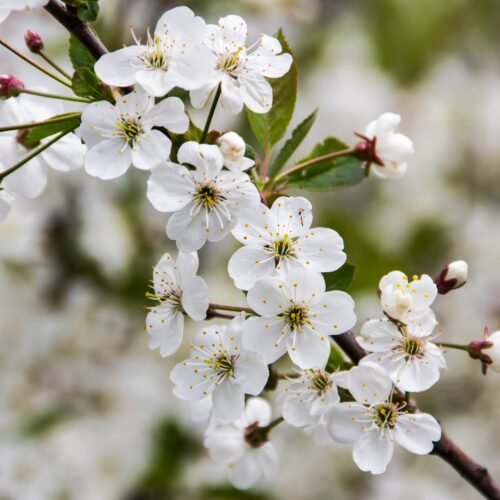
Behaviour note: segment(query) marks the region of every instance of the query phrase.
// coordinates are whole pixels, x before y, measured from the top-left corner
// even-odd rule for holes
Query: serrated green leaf
[[[325,370],[330,373],[345,369],[346,365],[348,364],[342,352],[338,346],[331,342],[330,347],[330,353]]]
[[[360,183],[365,177],[365,172],[362,166],[362,162],[351,155],[335,158],[321,161],[302,170],[290,175],[286,179],[287,184],[311,190],[324,191],[350,186]],[[350,148],[349,146],[335,138],[329,137],[322,143],[316,145],[313,150],[307,157],[300,161],[300,163],[332,153]]]
[[[327,273],[323,273],[323,277],[325,278],[326,289],[327,291],[338,290],[344,291],[348,290],[354,278],[356,269],[355,265],[349,263],[345,263],[341,268],[335,271]]]
[[[35,127],[31,129],[27,136],[28,141],[36,144],[41,140],[45,138],[67,130],[76,128],[80,123],[80,118],[74,116],[74,114],[70,114],[67,119],[59,122],[35,126]],[[52,117],[51,119],[62,118],[69,114],[63,114]]]
[[[94,71],[94,65],[96,61],[94,57],[90,54],[83,44],[72,34],[69,41],[69,55],[72,65],[75,70],[82,68],[87,68],[92,71]]]
[[[247,116],[252,129],[259,143],[265,151],[269,151],[284,135],[292,118],[296,102],[298,79],[298,70],[295,62],[293,62],[290,69],[283,77],[269,80],[273,91],[273,104],[269,112],[262,114],[253,112],[247,109]],[[275,36],[280,42],[284,53],[293,54],[281,30]]]
[[[77,16],[81,21],[86,22],[92,22],[96,20],[98,16],[99,12],[99,6],[97,0],[88,0],[77,8]]]
[[[106,100],[107,96],[101,83],[97,76],[87,66],[76,70],[72,79],[72,88],[74,93],[78,96],[94,100]]]
[[[278,174],[283,167],[299,146],[307,135],[315,121],[318,109],[316,110],[299,124],[294,130],[291,137],[286,142],[272,163],[269,172],[269,177],[273,177]]]

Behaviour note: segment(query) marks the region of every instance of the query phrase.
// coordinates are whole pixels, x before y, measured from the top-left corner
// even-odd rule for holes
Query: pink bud
[[[481,362],[483,375],[486,375],[489,366],[492,366],[498,372],[498,362],[496,358],[498,357],[498,349],[494,337],[497,336],[498,332],[494,333],[491,339],[487,325],[484,329],[483,335],[484,339],[472,341],[468,346],[468,352],[471,358],[479,360]]]
[[[15,97],[20,93],[18,89],[24,89],[24,84],[19,80],[12,75],[2,74],[0,77],[0,98],[6,99],[4,98]]]
[[[434,280],[440,294],[445,294],[452,290],[462,287],[466,283],[468,275],[468,266],[466,262],[461,260],[459,261],[455,261],[447,265],[438,276]]]
[[[29,50],[34,53],[40,53],[44,48],[44,44],[42,38],[38,34],[28,30],[25,35],[25,42]]]

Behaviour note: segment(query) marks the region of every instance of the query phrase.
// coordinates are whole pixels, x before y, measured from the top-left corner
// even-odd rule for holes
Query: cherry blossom
[[[246,148],[246,144],[242,137],[234,132],[228,132],[217,138],[217,143],[224,158],[224,166],[232,171],[241,172],[246,170],[255,164],[254,160],[245,157]]]
[[[268,276],[284,276],[301,270],[308,269],[317,273],[333,271],[341,267],[346,262],[346,255],[343,251],[343,240],[336,231],[328,228],[310,228],[312,221],[312,207],[309,201],[302,197],[280,197],[275,201],[270,209],[261,204],[258,210],[247,211],[241,215],[239,225],[233,230],[233,234],[244,246],[235,252],[228,264],[228,271],[238,289],[249,290],[258,279]]]
[[[47,4],[49,0],[2,0],[0,7],[0,23],[4,21],[8,17],[12,11],[19,11],[28,9],[32,9],[42,7]]]

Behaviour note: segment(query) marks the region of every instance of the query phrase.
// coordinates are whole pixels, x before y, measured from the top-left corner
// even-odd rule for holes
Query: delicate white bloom
[[[327,429],[335,441],[342,443],[354,443],[353,458],[358,467],[373,474],[380,474],[384,472],[393,455],[394,441],[411,452],[421,455],[431,453],[434,443],[440,439],[441,429],[437,421],[431,415],[423,413],[407,413],[404,405],[391,402],[392,383],[389,377],[381,367],[372,363],[367,363],[336,375],[337,384],[348,389],[356,401],[343,403],[331,408],[326,415]]]
[[[383,178],[396,177],[400,177],[404,175],[407,169],[407,160],[414,152],[413,143],[408,137],[395,131],[401,120],[400,115],[392,113],[384,113],[377,119],[371,122],[367,127],[365,131],[365,136],[370,139],[376,139],[374,155],[381,164],[375,162],[371,164],[372,171],[378,176]]]
[[[148,182],[147,196],[156,209],[162,212],[174,212],[167,224],[167,235],[176,242],[180,251],[194,251],[200,249],[207,240],[213,242],[221,240],[235,227],[241,210],[258,206],[260,196],[247,174],[223,170],[223,156],[217,146],[200,144],[191,141],[185,143],[180,147],[177,155],[179,163],[184,163],[195,167],[195,170],[189,170],[184,166],[170,162],[154,169]]]
[[[246,23],[240,16],[230,15],[220,19],[218,25],[207,25],[208,34],[206,43],[216,58],[212,73],[208,80],[201,88],[191,91],[190,95],[193,106],[200,108],[205,106],[210,96],[219,85],[221,89],[221,105],[228,114],[235,115],[242,111],[244,104],[251,110],[257,113],[265,113],[271,108],[273,100],[272,88],[265,78],[279,78],[289,71],[293,57],[289,54],[282,54],[282,48],[280,43],[276,38],[266,35],[261,35],[259,41],[251,47],[246,47],[247,29]]]
[[[2,180],[2,186],[10,195],[31,198],[39,196],[46,186],[48,167],[65,172],[81,167],[86,148],[75,134],[71,133],[63,137],[51,146]],[[16,125],[41,121],[63,112],[62,108],[56,103],[50,102],[50,108],[46,106],[44,101],[38,97],[24,94],[17,97],[0,102],[0,114],[4,125]],[[0,149],[2,153],[0,157],[0,172],[5,171],[31,154],[34,148],[38,147],[50,141],[53,137],[43,139],[37,144],[29,143],[27,130],[0,133]]]
[[[201,87],[206,82],[215,63],[215,59],[212,53],[203,43],[206,37],[206,24],[202,18],[197,16],[187,7],[181,6],[165,12],[158,21],[153,37],[148,32],[148,38],[145,44],[136,39],[137,45],[124,48],[102,56],[95,65],[95,71],[99,78],[107,84],[122,87],[133,85],[137,83],[149,94],[158,97],[164,96],[175,87],[190,90]]]
[[[250,398],[247,402],[243,415],[231,425],[217,426],[207,431],[204,444],[208,449],[211,459],[218,463],[228,465],[231,484],[240,489],[246,489],[252,486],[262,478],[269,480],[277,473],[278,465],[278,456],[273,444],[267,441],[255,443],[249,442],[246,438],[254,430],[268,425],[271,421],[271,408],[268,402],[261,398]]]
[[[159,347],[161,356],[166,357],[176,352],[182,341],[184,325],[184,313],[196,321],[200,321],[205,318],[208,307],[208,297],[207,286],[204,280],[196,275],[198,268],[198,257],[196,253],[184,253],[180,252],[175,262],[168,253],[164,254],[153,270],[153,283],[154,293],[150,296],[159,301],[158,305],[151,308],[146,319],[146,329],[151,338],[148,346],[153,350]]]
[[[10,211],[12,203],[13,203],[14,199],[9,193],[4,190],[0,190],[0,222],[1,222],[6,219]]]
[[[244,246],[235,252],[228,263],[228,271],[238,288],[248,290],[260,279],[267,276],[281,276],[292,275],[297,271],[308,269],[317,273],[333,271],[341,267],[346,262],[346,255],[343,251],[343,240],[336,231],[328,228],[310,228],[312,221],[312,206],[307,199],[300,197],[280,197],[273,204],[271,210],[261,203],[260,208],[243,213],[237,226],[232,233]]]
[[[254,160],[245,157],[246,144],[242,137],[234,132],[228,132],[217,138],[217,143],[224,158],[224,166],[230,170],[237,172],[241,172],[246,170],[255,164]]]
[[[292,274],[279,278],[262,278],[248,292],[247,299],[249,304],[261,317],[252,317],[247,321],[244,336],[244,344],[247,348],[257,351],[263,355],[267,363],[272,363],[282,356],[287,350],[293,362],[303,369],[322,367],[326,365],[330,351],[330,336],[346,332],[355,324],[354,301],[347,293],[340,291],[325,292],[325,283],[322,275],[303,270],[298,270]]]
[[[321,369],[309,369],[300,371],[298,378],[290,379],[282,394],[278,395],[278,401],[283,404],[282,414],[285,421],[291,425],[297,427],[310,427],[319,424],[322,417],[331,406],[339,403],[339,396],[333,375]]]
[[[446,361],[440,348],[430,341],[434,328],[434,316],[429,308],[428,312],[432,317],[427,319],[421,315],[414,321],[409,321],[405,324],[395,324],[387,318],[370,320],[365,323],[361,329],[360,335],[356,339],[363,348],[372,353],[362,359],[362,363],[371,362],[378,364],[386,370],[393,382],[403,391],[420,392],[428,389],[438,381],[440,376],[440,369],[446,367]]]
[[[462,287],[467,282],[468,272],[468,264],[462,260],[450,262],[443,270],[435,280],[438,291],[441,294],[445,294],[452,290]]]
[[[261,393],[268,379],[269,371],[264,359],[258,354],[242,347],[242,333],[245,322],[244,313],[236,317],[226,326],[209,326],[198,333],[191,346],[191,357],[175,366],[171,374],[171,380],[175,383],[174,394],[181,399],[192,401],[204,400],[208,395],[212,396],[212,414],[219,422],[229,423],[237,419],[242,415],[245,404],[245,393],[256,396]]]
[[[495,371],[500,373],[500,331],[496,331],[491,334],[488,334],[485,339],[484,343],[488,345],[488,347],[484,347],[483,353],[488,357],[491,362],[487,364],[487,367]]]
[[[41,7],[47,4],[49,0],[0,0],[0,23],[4,21],[9,15],[13,11],[19,11],[28,9],[32,9]]]
[[[106,180],[115,178],[125,173],[132,164],[139,169],[148,170],[168,160],[171,149],[171,140],[163,133],[152,127],[163,127],[174,133],[183,133],[189,128],[189,119],[184,110],[184,105],[178,97],[166,98],[156,105],[154,98],[141,91],[134,91],[117,99],[116,104],[104,101],[89,104],[82,113],[82,122],[79,132],[89,149],[85,159],[85,170],[91,175]]]
[[[414,318],[419,314],[423,314],[426,318],[430,320],[431,316],[427,311],[434,301],[437,295],[437,288],[430,276],[424,274],[420,278],[414,274],[411,282],[405,274],[399,271],[392,271],[381,279],[379,285],[381,306],[385,313],[391,318],[405,323],[410,312]]]

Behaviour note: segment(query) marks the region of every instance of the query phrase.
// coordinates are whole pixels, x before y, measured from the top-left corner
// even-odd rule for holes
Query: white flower
[[[48,0],[0,0],[0,23],[4,21],[9,15],[13,11],[19,11],[28,9],[32,9],[44,6],[48,3]]]
[[[447,265],[435,280],[438,291],[441,294],[445,294],[452,290],[462,287],[466,284],[468,275],[468,264],[462,260],[454,261]]]
[[[364,471],[369,471],[373,474],[380,474],[384,472],[393,455],[394,441],[411,452],[421,455],[431,453],[434,443],[440,439],[441,428],[433,416],[423,413],[408,414],[402,404],[397,404],[391,401],[392,383],[389,377],[381,367],[372,363],[366,363],[336,376],[337,384],[348,389],[356,401],[343,403],[331,408],[326,416],[328,430],[334,440],[341,443],[354,443],[353,458],[358,467]]]
[[[218,426],[208,430],[203,444],[208,448],[210,457],[214,461],[228,466],[230,473],[230,482],[239,489],[246,489],[252,486],[262,478],[269,480],[277,473],[278,465],[278,456],[273,444],[267,441],[261,442],[249,442],[246,438],[254,431],[260,427],[266,427],[271,421],[271,408],[268,402],[261,398],[250,398],[247,402],[243,415],[231,425],[223,426]]]
[[[164,96],[175,87],[190,90],[200,87],[206,82],[215,63],[214,56],[208,48],[203,45],[206,35],[206,24],[202,18],[195,15],[189,8],[182,6],[170,10],[163,14],[158,22],[153,37],[148,32],[148,39],[145,45],[136,40],[137,45],[123,48],[101,57],[95,65],[95,71],[99,78],[107,84],[122,87],[139,84],[150,94],[157,97]]]
[[[405,323],[409,314],[412,313],[413,319],[417,314],[422,314],[430,320],[431,317],[427,310],[433,303],[437,295],[437,288],[433,281],[429,276],[424,274],[419,278],[415,274],[410,282],[407,276],[403,273],[399,271],[392,271],[381,279],[379,285],[381,306],[384,311],[390,318]]]
[[[89,104],[82,114],[82,124],[78,132],[89,148],[85,161],[85,170],[91,175],[105,180],[115,178],[125,173],[132,164],[140,169],[149,170],[168,159],[171,148],[171,140],[163,133],[152,127],[163,127],[175,133],[183,133],[188,129],[189,123],[182,101],[176,97],[166,98],[156,105],[153,97],[142,91],[135,91],[118,98],[115,105],[104,101]]]
[[[365,136],[370,139],[375,139],[375,147],[374,156],[378,160],[371,164],[372,171],[378,176],[384,178],[392,177],[393,178],[403,176],[407,169],[407,160],[414,152],[413,143],[407,136],[394,132],[401,120],[401,116],[393,113],[384,113],[377,119],[369,123],[365,131]]]
[[[363,348],[372,353],[364,358],[362,363],[371,362],[378,364],[386,370],[393,382],[403,391],[420,392],[428,389],[438,381],[440,376],[440,369],[446,367],[446,361],[440,348],[430,341],[434,328],[434,316],[429,308],[428,312],[433,318],[427,319],[421,315],[414,321],[409,321],[405,324],[395,324],[388,319],[372,320],[367,321],[361,329],[360,335],[356,339]]]
[[[237,172],[241,172],[246,170],[255,164],[254,160],[244,157],[246,149],[246,144],[242,137],[234,132],[228,132],[217,138],[217,143],[224,158],[224,166],[230,170]]]
[[[193,106],[200,108],[204,107],[213,91],[220,85],[221,91],[221,104],[225,111],[232,115],[240,113],[244,104],[251,110],[257,113],[265,113],[271,108],[273,99],[272,87],[265,78],[279,78],[289,71],[293,57],[289,54],[282,54],[282,48],[280,43],[277,39],[267,35],[261,35],[259,41],[251,47],[246,47],[247,29],[246,23],[240,16],[230,15],[219,19],[219,25],[207,25],[207,44],[217,59],[208,82],[199,89],[191,91],[190,95]]]
[[[283,276],[307,269],[318,273],[337,270],[345,263],[346,257],[343,251],[343,240],[336,231],[328,228],[310,228],[312,221],[312,207],[307,199],[300,197],[280,197],[273,204],[271,210],[261,203],[259,209],[248,211],[242,214],[238,226],[233,230],[233,234],[244,246],[235,252],[228,263],[228,271],[238,288],[247,290],[253,286],[258,279],[268,276]]]
[[[205,399],[208,395],[212,395],[212,414],[219,421],[223,423],[231,423],[242,415],[245,404],[245,394],[260,395],[267,381],[269,373],[268,368],[262,357],[257,353],[243,349],[241,336],[245,321],[244,313],[233,319],[227,326],[209,326],[198,333],[191,346],[191,357],[175,366],[171,374],[171,380],[175,383],[174,394],[181,399],[192,401],[199,401]]]
[[[261,317],[252,317],[247,321],[244,336],[244,346],[263,354],[267,363],[273,363],[287,351],[293,362],[303,369],[322,367],[326,365],[330,351],[330,341],[329,336],[344,333],[355,324],[354,302],[350,296],[344,292],[338,291],[325,292],[325,283],[322,275],[299,269],[291,275],[280,278],[262,278],[248,292],[247,299],[249,304]]]
[[[81,167],[86,148],[75,134],[71,133],[62,138],[14,172],[3,179],[2,186],[10,195],[31,198],[39,196],[46,187],[48,167],[65,172]],[[50,107],[46,106],[44,101],[38,97],[23,94],[17,97],[0,102],[0,114],[4,125],[15,125],[46,120],[52,116],[62,113],[63,109],[56,103],[51,102]],[[27,137],[29,129],[18,131],[0,133],[0,149],[2,153],[0,157],[0,172],[4,171],[31,154],[34,148],[38,147],[50,141],[53,137],[42,139],[40,143],[34,144],[29,143]]]
[[[151,308],[146,319],[146,329],[151,338],[148,346],[152,349],[160,348],[160,353],[163,358],[176,352],[182,342],[184,323],[184,313],[197,322],[205,318],[208,305],[207,285],[203,279],[196,275],[198,268],[198,257],[196,253],[179,253],[175,261],[166,252],[154,268],[153,277],[154,294],[149,295],[159,301],[158,305]]]
[[[195,142],[186,142],[179,149],[177,156],[180,163],[185,163],[195,167],[195,170],[189,170],[184,166],[172,162],[154,169],[148,182],[147,196],[155,208],[162,212],[175,212],[170,218],[167,224],[167,235],[177,243],[177,247],[183,251],[194,251],[200,249],[207,240],[213,242],[223,239],[236,225],[240,211],[258,205],[260,199],[258,191],[246,173],[223,171],[223,157],[218,147],[214,145],[201,145]]]
[[[13,203],[14,199],[9,193],[4,190],[0,190],[0,222],[1,222],[6,219],[10,211],[12,203]]]
[[[487,339],[487,341],[494,345],[485,350],[485,354],[490,358],[492,362],[491,365],[487,365],[496,372],[500,372],[500,331],[496,331],[491,334]]]
[[[283,407],[282,412],[284,420],[291,425],[297,427],[311,427],[320,423],[322,417],[331,406],[340,402],[339,397],[333,375],[321,369],[307,369],[299,372],[299,378],[290,379],[282,394],[278,395],[278,401],[283,403]]]

